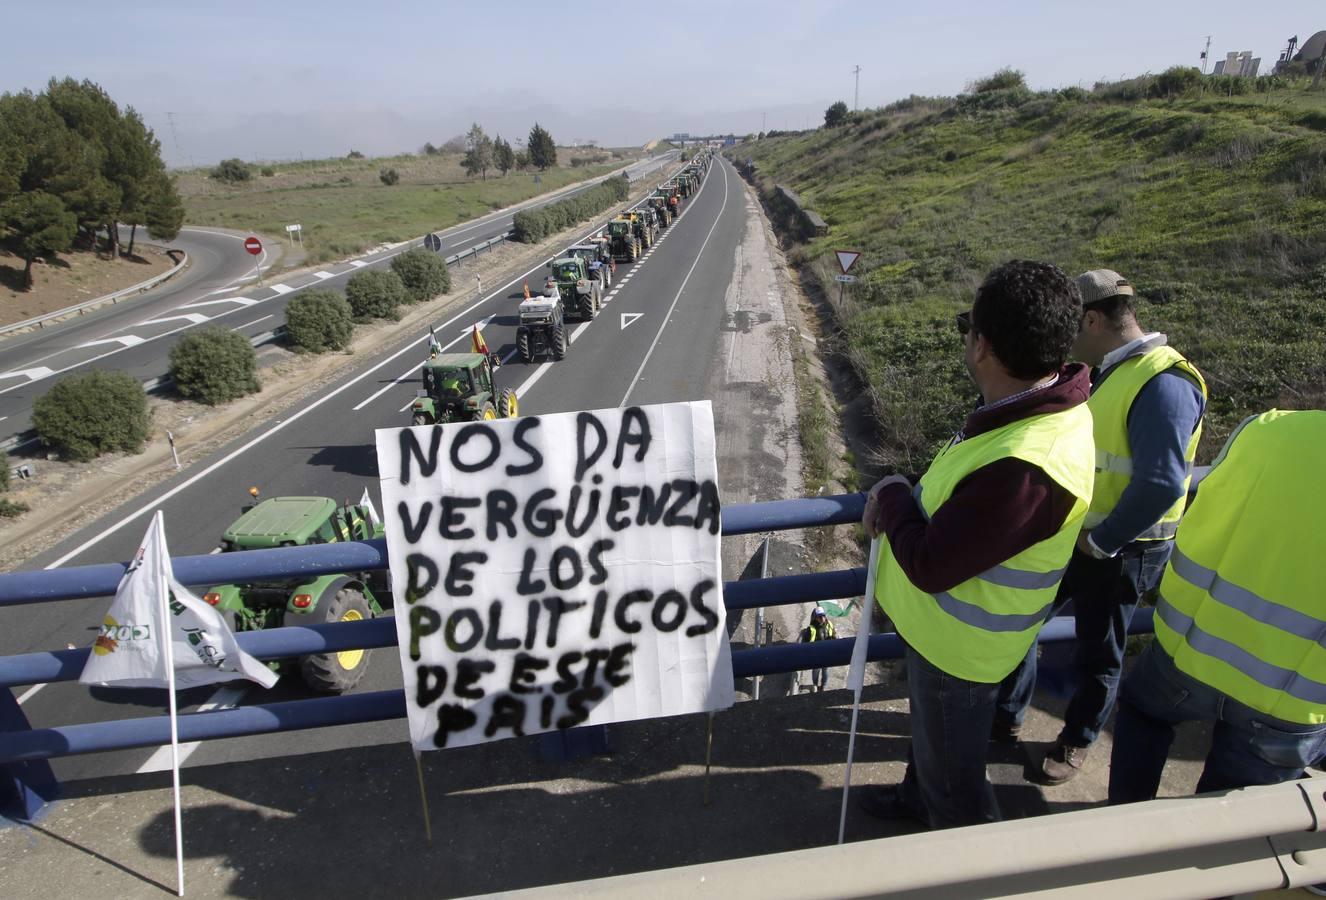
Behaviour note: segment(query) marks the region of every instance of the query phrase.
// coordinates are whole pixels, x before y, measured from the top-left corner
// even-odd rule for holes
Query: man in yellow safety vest
[[[1200,720],[1216,723],[1197,793],[1293,780],[1326,752],[1326,598],[1322,585],[1326,570],[1326,451],[1326,411],[1271,411],[1245,421],[1226,444],[1179,528],[1174,552],[1163,576],[1155,619],[1156,637],[1124,679],[1115,729],[1108,797],[1111,804],[1155,798],[1177,722]]]
[[[1055,604],[1056,611],[1071,598],[1077,639],[1072,652],[1078,685],[1067,707],[1061,732],[1041,762],[1037,779],[1046,784],[1061,784],[1076,776],[1113,710],[1122,668],[1128,628],[1139,600],[1159,583],[1184,508],[1206,400],[1206,389],[1201,375],[1182,355],[1168,345],[1165,334],[1142,332],[1132,306],[1134,287],[1115,271],[1100,269],[1078,276],[1084,314],[1072,355],[1095,368],[1089,407],[1094,421],[1095,475],[1091,504]],[[1015,743],[1034,690],[1037,660],[1035,647],[1004,687],[992,739]]]
[[[1026,655],[1047,616],[1090,503],[1094,457],[1087,367],[1064,364],[1082,318],[1079,290],[1057,267],[1042,263],[1013,260],[990,273],[976,293],[971,311],[958,316],[966,366],[983,400],[913,488],[903,475],[888,476],[871,489],[862,522],[870,536],[884,535],[876,581],[876,598],[905,643],[912,737],[906,775],[899,786],[861,788],[857,801],[868,813],[882,818],[911,817],[937,828],[999,820],[1000,812],[984,768],[1000,684]]]

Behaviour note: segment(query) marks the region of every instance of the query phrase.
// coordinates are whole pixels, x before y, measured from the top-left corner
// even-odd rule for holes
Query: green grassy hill
[[[1020,86],[979,91],[956,98],[915,98],[861,114],[845,126],[747,143],[729,155],[755,160],[761,192],[769,199],[775,183],[791,188],[830,224],[830,232],[792,250],[806,281],[836,297],[834,248],[864,251],[853,273],[859,277],[841,314],[843,350],[865,380],[881,427],[883,464],[916,471],[961,420],[974,395],[963,369],[953,313],[969,307],[976,286],[994,264],[1017,257],[1051,261],[1073,275],[1098,266],[1117,269],[1140,289],[1139,320],[1145,330],[1161,330],[1206,373],[1213,395],[1201,457],[1208,460],[1241,417],[1267,408],[1322,407],[1326,391],[1326,91],[1309,92],[1304,84],[1263,78],[1257,91],[1231,97],[1198,92],[1191,77],[1174,89],[1161,78],[1035,94]]]

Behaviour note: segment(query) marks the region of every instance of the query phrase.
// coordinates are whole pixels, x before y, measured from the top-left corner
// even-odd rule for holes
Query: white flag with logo
[[[244,677],[271,688],[279,676],[264,664],[242,650],[219,612],[179,584],[174,578],[164,534],[162,514],[157,511],[141,545],[123,577],[80,678],[81,683],[136,687],[168,687],[167,667],[160,630],[167,627],[173,644],[176,688],[190,688]],[[169,623],[161,623],[162,594],[168,592]]]

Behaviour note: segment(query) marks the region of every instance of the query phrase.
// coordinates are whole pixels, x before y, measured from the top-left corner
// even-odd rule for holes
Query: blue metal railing
[[[56,784],[45,761],[53,757],[168,744],[169,720],[160,716],[32,729],[9,688],[78,679],[88,654],[87,648],[0,656],[0,776],[0,803],[30,819],[52,795]],[[298,700],[181,715],[179,722],[180,741],[196,741],[403,718],[406,706],[400,689]],[[198,586],[388,568],[385,540],[173,558],[177,580]],[[315,653],[396,646],[397,634],[392,618],[359,622],[293,626],[236,635],[241,648],[260,659],[278,659]],[[862,494],[738,505],[723,511],[723,535],[730,536],[859,522],[865,502]],[[865,591],[865,568],[731,582],[724,584],[726,607],[733,610],[856,597]],[[0,609],[25,604],[112,595],[126,568],[117,563],[44,571],[0,574]],[[848,638],[808,644],[783,644],[733,652],[734,676],[755,677],[849,663],[853,640]],[[870,660],[900,658],[903,644],[895,633],[871,637]],[[1062,617],[1047,624],[1039,637],[1043,642],[1074,639],[1073,620]],[[1131,631],[1151,631],[1150,611],[1138,610]]]

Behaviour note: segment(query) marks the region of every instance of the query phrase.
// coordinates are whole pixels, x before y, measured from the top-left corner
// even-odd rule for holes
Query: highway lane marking
[[[89,348],[101,345],[114,344],[118,344],[124,347],[131,347],[144,342],[146,339],[133,335],[124,335],[92,341],[78,345],[76,349],[82,349]]]
[[[248,689],[248,683],[228,684],[216,691],[208,701],[198,707],[196,713],[235,708],[243,698]],[[171,748],[168,744],[156,749],[150,757],[136,770],[137,775],[161,771],[168,771],[172,769]],[[187,759],[198,749],[202,741],[181,743],[178,748],[179,763],[182,768]]]
[[[369,264],[360,260],[351,260],[349,265],[356,268],[360,268],[364,267]]]
[[[417,371],[419,367],[415,366],[393,380],[356,406],[351,411],[358,411]],[[471,329],[464,329],[459,336],[441,347],[443,352],[472,333]],[[488,325],[497,314],[492,314],[477,324],[480,330]]]
[[[297,289],[283,283],[279,283],[271,286],[272,289],[278,296],[293,292]]]
[[[624,330],[636,321],[644,316],[642,313],[620,313],[620,330]]]
[[[293,423],[308,415],[345,391],[365,380],[407,353],[415,351],[416,345],[428,341],[427,335],[409,342],[399,350],[303,407],[289,417],[280,421],[169,490],[113,523],[103,528],[96,534],[44,567],[47,571],[59,567],[102,541],[244,454]],[[537,271],[542,270],[553,257],[547,257],[531,268],[459,312],[438,327],[444,328],[461,319]],[[579,243],[602,228],[597,225],[572,243]]]
[[[23,370],[17,370],[10,372],[0,373],[0,378],[26,378],[32,381],[36,381],[48,377],[54,373],[50,368],[38,366]]]
[[[540,364],[532,374],[515,391],[518,397],[524,396],[543,376],[554,363],[550,361]],[[568,339],[568,343],[573,343],[592,325],[592,320],[581,323],[573,330]]]
[[[244,324],[243,325],[235,326],[233,330],[238,331],[242,329],[247,328],[260,322],[264,321],[273,317],[273,313]]]
[[[673,299],[647,352],[625,393],[619,407],[625,407],[631,394],[640,380],[644,369],[656,348],[683,292],[700,260],[724,212],[728,198],[728,179],[726,169],[722,169],[724,178],[724,197],[719,211],[686,276]],[[705,184],[709,183],[707,178]]]
[[[241,297],[235,297],[223,298],[212,300],[196,302],[182,305],[176,309],[189,309],[225,303],[234,303],[244,306],[250,306],[258,304],[259,300]]]
[[[398,411],[398,413],[402,413],[410,409],[414,404],[414,397],[409,402]]]
[[[323,280],[331,279],[337,277],[335,274],[324,271],[319,271],[312,273],[314,277]]]
[[[175,321],[186,320],[195,325],[209,321],[209,317],[199,313],[185,313],[180,315],[164,317],[156,319],[147,320],[138,324],[143,325],[164,324]]]
[[[209,555],[215,555],[223,552],[223,547],[219,546],[209,551]]]

